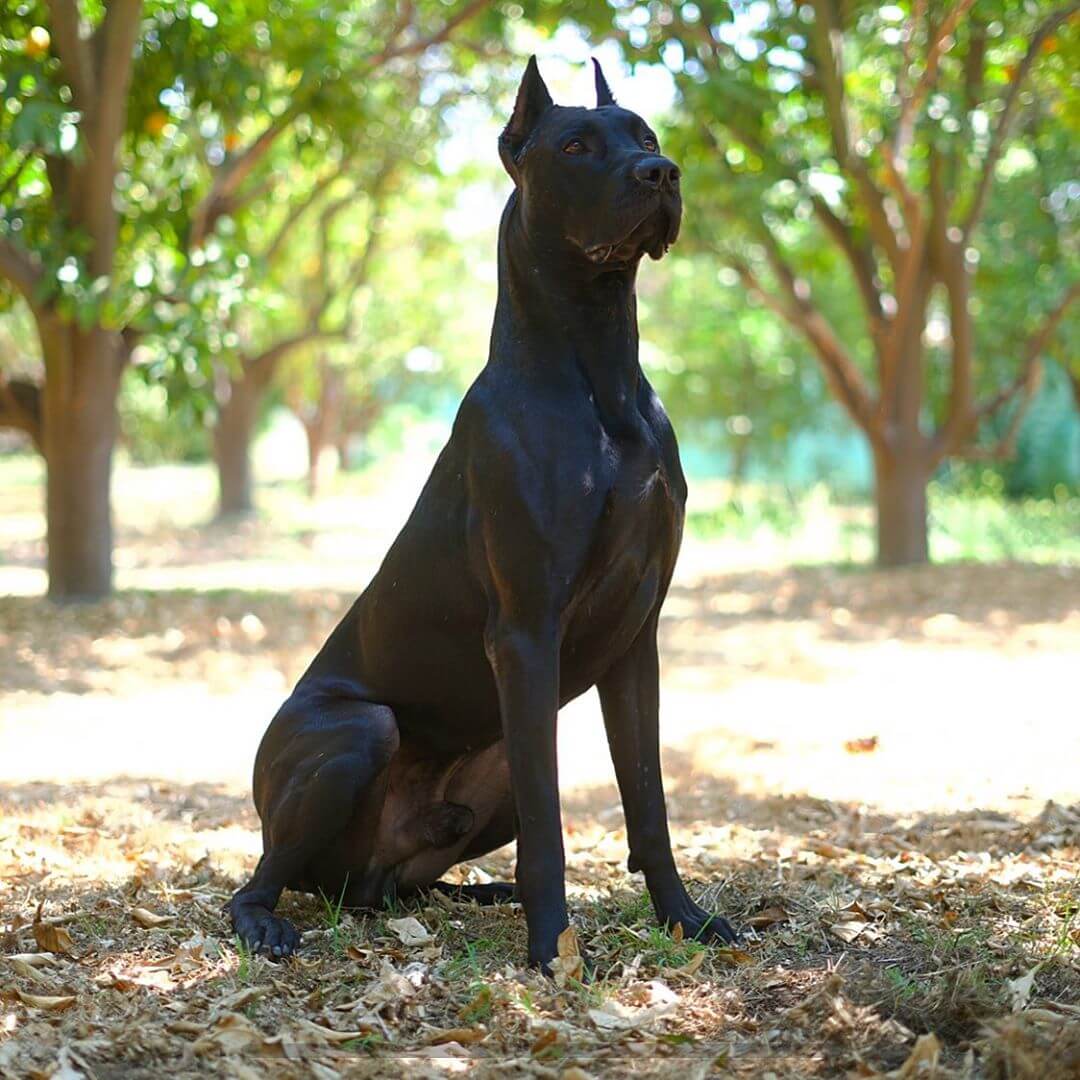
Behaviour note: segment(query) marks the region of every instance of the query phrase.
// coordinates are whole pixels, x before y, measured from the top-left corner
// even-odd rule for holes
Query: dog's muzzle
[[[584,249],[584,253],[591,262],[598,265],[608,264],[617,265],[626,263],[646,253],[655,260],[662,258],[677,238],[681,222],[681,201],[677,195],[664,193],[660,196],[658,204],[651,210],[621,239],[610,243],[594,244]]]

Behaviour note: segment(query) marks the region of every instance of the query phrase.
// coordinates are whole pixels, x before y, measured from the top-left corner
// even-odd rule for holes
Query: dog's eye
[[[586,147],[581,139],[575,138],[569,141],[564,147],[564,153],[571,154],[580,154],[586,152]]]
[[[654,153],[658,152],[659,146],[655,137],[646,135],[643,140],[642,143],[644,149],[649,152]]]

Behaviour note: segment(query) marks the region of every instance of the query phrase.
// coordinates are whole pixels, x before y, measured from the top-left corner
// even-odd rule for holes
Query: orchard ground
[[[28,458],[0,462],[0,1075],[56,1077],[472,1075],[607,1076],[877,1076],[1065,1077],[1080,1074],[1080,732],[1076,719],[1076,659],[1080,652],[1080,543],[1076,502],[1006,508],[996,501],[935,497],[933,549],[950,563],[886,573],[864,568],[871,530],[867,509],[749,489],[735,511],[722,484],[694,485],[689,536],[662,623],[664,760],[677,859],[694,893],[748,931],[742,949],[704,948],[654,930],[638,877],[626,874],[624,825],[593,695],[569,706],[560,717],[560,761],[572,915],[592,976],[579,983],[572,955],[559,986],[523,970],[525,926],[517,906],[486,909],[428,901],[377,914],[341,912],[331,898],[286,897],[284,908],[307,933],[300,958],[280,967],[236,951],[220,906],[254,865],[260,846],[248,781],[257,740],[278,703],[369,576],[411,506],[430,459],[426,445],[375,470],[333,478],[319,502],[308,503],[290,478],[263,486],[257,520],[210,526],[214,479],[206,467],[117,468],[117,595],[102,604],[55,609],[44,601],[39,466]],[[514,852],[507,848],[460,870],[463,878],[510,877]]]

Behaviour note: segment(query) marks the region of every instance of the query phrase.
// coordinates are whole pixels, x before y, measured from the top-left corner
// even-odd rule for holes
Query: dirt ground
[[[284,966],[236,951],[220,907],[256,862],[260,842],[247,784],[255,747],[269,716],[376,564],[415,487],[340,493],[309,509],[287,491],[269,493],[263,518],[235,529],[201,526],[199,497],[185,520],[153,513],[162,477],[122,476],[117,596],[101,605],[55,609],[40,600],[40,521],[33,492],[0,490],[0,1075],[13,1077],[308,1076],[643,1076],[1068,1078],[1080,1076],[1080,740],[1076,703],[1080,626],[1080,566],[957,565],[896,572],[766,565],[690,537],[663,621],[665,766],[677,859],[695,895],[745,929],[742,949],[705,948],[654,929],[639,877],[625,872],[625,831],[594,699],[575,702],[560,717],[560,755],[571,905],[576,931],[555,984],[523,969],[525,926],[516,904],[486,909],[431,900],[376,914],[340,911],[331,898],[288,896],[283,907],[306,933],[301,956]],[[460,869],[463,881],[511,876],[512,848]],[[579,945],[590,963],[584,981],[575,952]]]

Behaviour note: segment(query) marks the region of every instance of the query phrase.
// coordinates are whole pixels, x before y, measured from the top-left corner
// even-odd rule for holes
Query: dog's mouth
[[[620,239],[613,242],[594,244],[583,248],[583,254],[595,265],[617,268],[633,262],[646,253],[654,260],[658,260],[664,256],[677,238],[681,219],[681,205],[674,200],[665,199],[656,207],[650,210]]]

